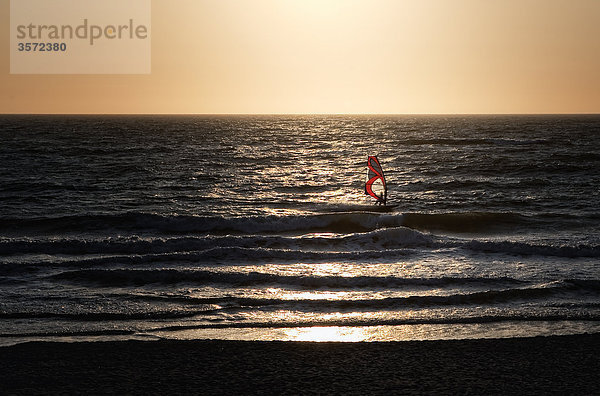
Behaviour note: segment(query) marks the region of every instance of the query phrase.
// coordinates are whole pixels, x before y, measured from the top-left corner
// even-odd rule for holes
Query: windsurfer
[[[367,174],[367,180],[365,186],[365,193],[376,199],[375,205],[382,205],[386,206],[387,196],[387,186],[382,167],[381,166],[376,156],[369,156],[367,162],[368,173]],[[376,183],[379,187],[376,189],[373,188]]]

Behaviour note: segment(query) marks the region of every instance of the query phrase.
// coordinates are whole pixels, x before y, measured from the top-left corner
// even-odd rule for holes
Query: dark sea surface
[[[0,345],[37,339],[208,338],[310,340],[384,340],[502,337],[547,334],[570,334],[600,331],[600,116],[0,116]],[[388,177],[390,208],[378,208],[364,192],[367,155],[377,155]]]

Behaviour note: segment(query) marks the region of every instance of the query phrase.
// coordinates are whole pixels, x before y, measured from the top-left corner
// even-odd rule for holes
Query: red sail
[[[381,202],[385,202],[386,198],[386,183],[384,175],[383,170],[376,156],[369,156],[367,161],[368,173],[367,181],[365,187],[365,192],[369,195]],[[382,192],[373,190],[373,184],[380,181],[383,188]]]

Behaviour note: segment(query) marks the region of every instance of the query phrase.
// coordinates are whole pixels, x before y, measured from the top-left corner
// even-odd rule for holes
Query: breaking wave
[[[7,255],[22,253],[66,254],[72,255],[83,254],[155,254],[175,252],[194,252],[212,249],[245,249],[260,248],[264,250],[271,249],[308,250],[345,249],[343,250],[388,248],[392,249],[435,246],[435,237],[403,227],[396,227],[361,233],[354,233],[331,236],[309,235],[299,236],[255,235],[234,236],[230,235],[197,237],[193,236],[158,238],[141,238],[137,237],[123,238],[89,239],[14,239],[0,240],[0,254]]]
[[[156,214],[131,212],[117,215],[68,216],[53,218],[15,219],[4,219],[1,226],[3,231],[20,230],[27,230],[31,232],[70,232],[82,230],[90,231],[113,230],[144,232],[158,232],[168,234],[195,233],[201,234],[208,233],[266,233],[320,231],[345,232],[356,232],[372,230],[383,227],[400,226],[402,222],[402,216],[381,216],[369,213],[345,213],[310,215],[282,216],[275,215],[257,216],[228,217],[216,216],[210,217],[202,216],[174,215],[170,216]]]
[[[488,232],[500,229],[531,226],[539,223],[547,224],[547,220],[540,216],[536,217],[527,216],[516,213],[471,212],[459,213],[377,213],[361,209],[355,211],[302,215],[276,215],[231,217],[215,216],[165,215],[132,212],[116,215],[89,215],[23,219],[7,218],[0,221],[0,230],[8,234],[13,232],[46,233],[60,232],[66,234],[79,231],[93,232],[108,231],[133,232],[137,234],[147,232],[167,234],[257,234],[324,232],[349,233],[372,231],[377,229],[398,227],[402,226],[418,230],[431,230],[455,232]]]
[[[142,238],[136,237],[81,240],[63,239],[14,239],[0,240],[0,253],[6,260],[0,260],[0,273],[5,274],[31,271],[37,267],[86,267],[102,265],[137,265],[157,263],[202,263],[207,264],[271,262],[343,262],[347,261],[362,262],[373,260],[387,261],[413,257],[423,254],[460,249],[467,254],[506,254],[516,256],[541,256],[571,258],[591,258],[600,257],[600,244],[579,244],[569,245],[545,242],[524,242],[505,240],[464,239],[455,237],[442,237],[403,227],[396,227],[340,235],[310,234],[295,236],[267,235],[233,235],[194,237]],[[38,255],[28,261],[17,262],[10,260],[10,256],[19,254]]]

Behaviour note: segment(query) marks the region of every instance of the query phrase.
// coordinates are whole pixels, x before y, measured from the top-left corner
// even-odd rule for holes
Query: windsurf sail
[[[371,196],[377,200],[377,203],[385,205],[387,200],[387,186],[383,170],[376,156],[369,156],[367,163],[367,180],[365,186],[365,193]]]

